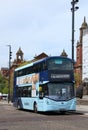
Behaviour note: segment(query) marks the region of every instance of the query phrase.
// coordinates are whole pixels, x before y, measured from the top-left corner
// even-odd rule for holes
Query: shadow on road
[[[64,112],[65,111],[59,112],[52,112],[54,111],[46,112],[40,112],[34,113],[34,111],[27,110],[23,109],[25,110],[17,110],[19,111],[30,112],[31,113],[43,115],[50,116],[58,116],[56,115],[60,116],[73,115],[84,115],[84,112],[76,111]]]

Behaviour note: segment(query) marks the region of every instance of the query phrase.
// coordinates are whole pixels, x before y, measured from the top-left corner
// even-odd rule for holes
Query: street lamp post
[[[7,45],[9,48],[9,74],[8,87],[8,104],[10,100],[10,72],[11,64],[11,60],[12,56],[11,58],[12,54],[11,49],[11,45]]]
[[[80,1],[78,0],[72,0],[71,4],[72,6],[71,10],[72,12],[72,59],[74,63],[74,21],[75,11],[80,8],[76,6],[75,8],[75,4],[78,4],[76,3]]]

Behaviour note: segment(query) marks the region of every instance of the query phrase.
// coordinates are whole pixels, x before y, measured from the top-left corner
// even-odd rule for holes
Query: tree
[[[81,77],[80,77],[79,73],[76,73],[74,74],[75,78],[75,85],[76,87],[80,84],[82,83]]]
[[[0,92],[2,93],[6,93],[7,95],[8,91],[8,80],[6,79],[0,74]]]

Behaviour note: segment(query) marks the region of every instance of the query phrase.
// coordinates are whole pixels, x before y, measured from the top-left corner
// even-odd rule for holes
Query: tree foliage
[[[8,80],[6,79],[0,74],[0,92],[2,93],[6,93],[7,95],[8,91]]]
[[[80,75],[77,73],[74,74],[75,78],[75,84],[76,88],[78,85],[82,83],[82,81]]]

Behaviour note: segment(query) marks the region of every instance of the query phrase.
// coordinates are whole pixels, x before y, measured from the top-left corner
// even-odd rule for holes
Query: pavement
[[[88,114],[88,95],[83,95],[83,98],[81,99],[77,98],[77,102],[76,111],[82,113],[86,114],[87,116]]]
[[[88,115],[88,105],[77,105],[76,107],[76,111],[77,113],[81,113],[87,115]]]

